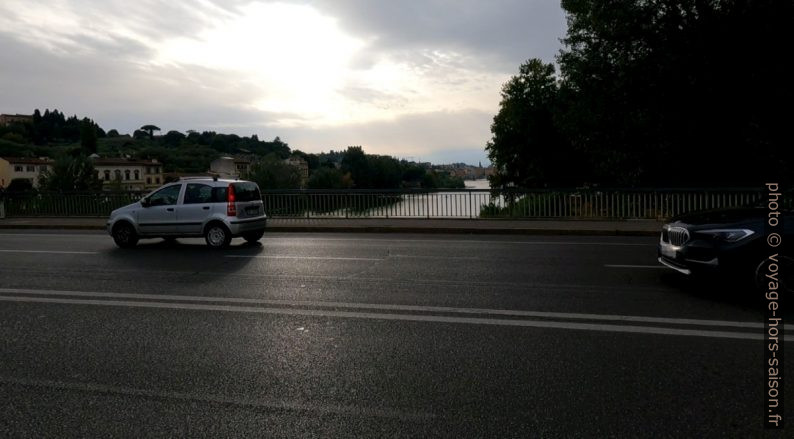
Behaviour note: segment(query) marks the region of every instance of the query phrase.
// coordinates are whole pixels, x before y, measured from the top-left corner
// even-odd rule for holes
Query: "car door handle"
[[[174,208],[167,208],[166,210],[170,212],[173,212],[174,210]]]
[[[204,210],[209,210],[210,208],[209,206],[205,206],[201,208]]]

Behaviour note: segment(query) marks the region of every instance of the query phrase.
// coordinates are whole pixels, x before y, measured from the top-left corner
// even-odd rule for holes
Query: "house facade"
[[[39,184],[39,175],[44,172],[51,171],[54,161],[46,157],[36,158],[2,157],[0,160],[0,188],[7,188],[13,179],[24,179],[29,181],[35,189]]]
[[[122,190],[143,191],[150,190],[160,187],[164,182],[163,167],[161,163],[155,159],[149,160],[136,160],[124,158],[94,158],[93,163],[97,176],[103,183],[103,190]]]

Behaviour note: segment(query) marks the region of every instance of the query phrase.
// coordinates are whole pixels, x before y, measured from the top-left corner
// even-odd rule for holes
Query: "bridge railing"
[[[555,219],[650,219],[663,220],[682,213],[705,209],[746,206],[759,200],[763,193],[759,188],[732,188],[724,189],[688,188],[684,189],[573,189],[493,190],[471,189],[449,190],[263,190],[262,196],[266,211],[270,217],[297,218],[472,218]],[[138,200],[144,196],[144,192],[122,192],[60,193],[39,192],[3,196],[1,210],[7,217],[46,216],[100,217],[109,215],[112,210]]]
[[[758,200],[763,191],[753,188],[707,189],[694,188],[690,189],[637,189],[491,190],[468,189],[464,190],[348,190],[324,191],[318,190],[262,191],[266,210],[271,216],[280,217],[329,218],[442,218],[611,219],[653,219],[662,220],[685,212],[714,208],[746,206]]]
[[[108,216],[112,210],[132,203],[141,199],[148,192],[66,192],[62,193],[50,192],[34,192],[30,193],[6,194],[0,199],[6,217],[36,217],[40,216],[61,217],[101,217]]]

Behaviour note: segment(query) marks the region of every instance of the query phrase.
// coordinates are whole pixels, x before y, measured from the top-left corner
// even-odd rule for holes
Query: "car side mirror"
[[[142,198],[140,201],[142,207],[146,208],[150,206],[151,205],[150,202],[149,198]]]

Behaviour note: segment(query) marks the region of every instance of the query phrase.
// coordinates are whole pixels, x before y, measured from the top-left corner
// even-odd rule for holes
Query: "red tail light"
[[[235,196],[234,187],[231,183],[228,187],[227,196],[227,216],[237,216],[235,201]]]

